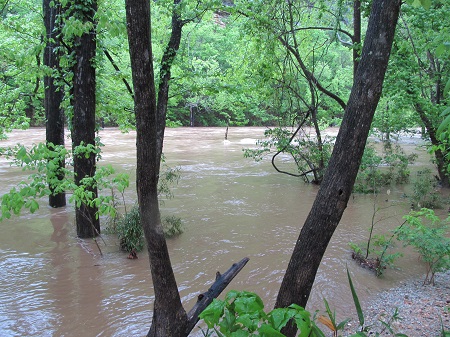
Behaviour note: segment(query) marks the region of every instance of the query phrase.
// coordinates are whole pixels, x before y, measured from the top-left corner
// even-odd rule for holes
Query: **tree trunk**
[[[157,189],[164,134],[171,66],[176,55],[180,42],[183,23],[180,17],[179,6],[180,0],[175,0],[172,15],[172,34],[165,52],[162,58],[158,97],[157,104],[152,58],[151,37],[150,2],[145,0],[126,0],[126,16],[131,65],[133,81],[137,136],[137,188],[140,216],[148,249],[155,299],[154,303],[152,324],[148,333],[149,337],[164,337],[168,336],[179,337],[188,336],[198,320],[199,313],[211,303],[213,298],[218,296],[225,287],[249,260],[246,258],[234,265],[223,275],[219,275],[212,287],[201,296],[188,315],[182,305],[171,263],[161,223]]]
[[[95,133],[96,75],[94,63],[96,52],[96,35],[94,27],[91,31],[84,33],[74,41],[74,50],[75,64],[73,68],[73,108],[72,131],[72,145],[74,152],[74,166],[75,182],[78,187],[81,183],[81,179],[94,177],[96,169],[96,153],[92,149],[87,155],[85,151],[76,155],[77,147],[91,145],[95,148]],[[80,207],[76,207],[76,217],[77,233],[78,237],[83,238],[95,237],[100,231],[100,227],[99,220],[96,216],[97,208],[82,203]],[[84,1],[79,0],[72,4],[72,7],[79,6],[83,7],[81,14],[83,20],[93,22],[95,27],[94,16],[98,7],[94,0],[88,4]],[[95,182],[86,184],[86,192],[92,192],[91,200],[97,197],[97,187]]]
[[[61,108],[61,104],[64,94],[62,89],[55,84],[55,77],[51,75],[44,76],[45,95],[44,98],[44,105],[46,120],[46,142],[49,150],[54,150],[56,146],[64,146],[64,112]],[[59,74],[60,65],[59,64],[59,53],[56,49],[59,45],[59,40],[60,29],[56,25],[56,19],[59,14],[60,5],[56,2],[52,7],[49,0],[43,0],[43,5],[44,21],[46,32],[45,48],[43,61],[45,66],[50,70]],[[54,208],[66,206],[66,199],[65,192],[55,193],[55,184],[49,183],[51,193],[49,197],[49,205]],[[65,162],[63,158],[59,163],[54,173],[57,180],[61,181],[64,177]]]
[[[162,151],[167,111],[169,88],[169,82],[171,78],[171,67],[180,45],[182,30],[184,24],[181,19],[179,9],[177,9],[182,0],[173,0],[174,9],[172,13],[172,30],[170,39],[162,58],[159,83],[157,107],[158,125],[158,142],[159,154],[161,157]]]
[[[302,229],[293,252],[276,301],[276,307],[285,307],[294,302],[304,307],[308,300],[313,283],[323,255],[347,205],[361,161],[373,116],[380,97],[385,73],[388,63],[396,25],[401,4],[401,0],[373,0],[372,8],[361,58],[350,97],[327,171],[315,201]],[[296,328],[290,323],[283,331],[288,337],[295,336]]]
[[[447,172],[447,168],[449,164],[448,156],[449,152],[441,150],[442,146],[442,142],[438,138],[436,133],[436,129],[430,119],[427,115],[422,105],[418,100],[413,104],[428,134],[431,144],[436,147],[434,154],[436,160],[436,164],[440,181],[442,187],[450,188],[450,182],[449,177]]]
[[[162,141],[159,136],[164,134],[159,125],[165,125],[165,120],[160,120],[156,106],[156,95],[152,60],[150,10],[149,0],[126,0],[126,7],[127,25],[131,64],[135,97],[135,108],[137,135],[137,186],[138,198],[141,221],[146,239],[155,296],[152,324],[148,336],[182,336],[185,332],[188,322],[186,312],[182,306],[163,231],[160,218],[157,188],[160,164]]]
[[[354,0],[353,11],[353,18],[354,32],[352,41],[353,43],[353,78],[355,79],[358,66],[359,62],[360,53],[361,35],[361,0]]]

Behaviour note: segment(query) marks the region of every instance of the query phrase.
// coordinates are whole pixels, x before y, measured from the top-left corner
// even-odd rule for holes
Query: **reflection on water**
[[[243,157],[242,148],[252,146],[264,133],[264,128],[229,128],[228,142],[224,142],[224,128],[181,128],[167,130],[164,150],[168,165],[181,168],[181,180],[173,190],[175,199],[166,201],[162,207],[162,215],[175,215],[182,218],[185,229],[184,235],[168,241],[172,261],[183,302],[188,310],[192,306],[198,294],[206,290],[213,280],[216,271],[225,271],[234,263],[247,255],[251,260],[228,288],[255,291],[262,296],[268,307],[272,306],[295,242],[317,192],[317,187],[305,184],[296,178],[275,173],[268,160],[256,163]],[[92,241],[76,239],[72,206],[58,210],[47,208],[44,200],[40,210],[34,215],[26,214],[0,223],[0,336],[106,336],[145,335],[150,325],[153,295],[147,256],[142,252],[137,260],[129,260],[120,252],[115,236],[104,235],[106,246],[102,243],[103,258]],[[352,199],[331,242],[318,274],[309,305],[309,310],[323,309],[322,298],[326,297],[331,306],[346,317],[353,309],[346,278],[346,265],[350,270],[362,300],[401,281],[422,273],[423,269],[414,255],[401,261],[402,269],[388,271],[383,279],[376,279],[370,271],[359,269],[350,258],[348,242],[361,242],[365,239],[372,215],[373,197],[359,195]],[[103,162],[110,163],[119,170],[130,173],[132,186],[125,194],[131,206],[135,200],[135,133],[122,134],[115,128],[100,132],[104,145]],[[396,207],[388,207],[380,214],[386,219],[377,225],[381,234],[398,225],[409,206],[400,190],[380,199],[379,205],[396,203]],[[25,173],[10,167],[4,159],[0,159],[0,194],[24,179]],[[14,131],[9,141],[1,141],[0,146],[18,143],[30,144],[45,139],[45,129],[33,129],[26,131]],[[406,151],[415,151],[414,142],[406,145]],[[427,163],[426,155],[421,156],[421,163]]]

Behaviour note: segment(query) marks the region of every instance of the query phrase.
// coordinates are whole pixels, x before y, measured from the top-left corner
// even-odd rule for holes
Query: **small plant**
[[[144,242],[143,229],[141,225],[140,219],[139,210],[138,206],[134,206],[123,218],[118,221],[116,228],[120,244],[121,249],[128,252],[137,252],[142,250],[144,246]]]
[[[426,276],[423,284],[434,284],[435,273],[450,269],[450,238],[448,237],[449,219],[442,221],[439,217],[435,215],[434,211],[429,209],[424,208],[419,211],[412,211],[405,217],[406,223],[402,226],[396,229],[397,238],[406,245],[411,245],[420,255],[422,260],[426,263],[427,267]]]
[[[366,268],[370,269],[374,271],[377,277],[382,275],[387,267],[391,267],[398,258],[402,256],[401,252],[389,253],[388,254],[388,250],[393,247],[393,241],[392,243],[393,236],[387,237],[384,235],[375,235],[370,242],[371,249],[368,251],[360,246],[354,243],[349,243],[350,248],[353,250],[352,257],[357,262],[362,266]]]
[[[166,238],[169,238],[182,234],[184,230],[183,229],[182,222],[181,218],[174,216],[167,216],[162,219],[162,224],[164,233]]]
[[[264,337],[280,337],[284,336],[280,331],[292,318],[300,332],[299,337],[315,336],[320,337],[325,336],[310,318],[310,313],[300,306],[293,304],[286,308],[278,308],[273,310],[268,313],[264,312],[264,304],[260,297],[254,293],[245,291],[229,291],[224,300],[216,299],[201,313],[199,317],[204,320],[208,327],[220,337],[259,336]],[[206,335],[211,335],[210,331]]]
[[[306,132],[298,132],[304,129],[299,129],[293,134],[289,129],[280,127],[266,130],[264,134],[267,139],[257,140],[257,149],[244,149],[244,157],[253,159],[258,162],[268,155],[272,155],[272,164],[278,172],[303,178],[305,182],[310,182],[318,184],[322,181],[324,172],[326,168],[334,146],[334,138],[330,137],[318,138],[313,136]],[[275,157],[281,153],[289,155],[295,163],[296,167],[298,173],[286,172],[275,166]]]
[[[202,331],[204,336],[233,337],[259,336],[264,337],[281,337],[286,336],[280,332],[291,319],[299,331],[298,337],[325,337],[324,332],[316,325],[316,314],[311,319],[311,314],[303,308],[295,304],[285,308],[277,308],[268,313],[264,312],[264,305],[260,297],[254,293],[245,291],[237,291],[231,290],[226,296],[224,300],[215,299],[199,316],[207,325],[208,331]],[[374,326],[366,326],[363,312],[349,272],[347,271],[348,279],[359,322],[359,329],[349,337],[357,337],[380,336],[386,332],[395,337],[407,337],[406,335],[394,332],[391,326],[393,322],[400,319],[397,310],[386,320],[379,320],[382,326],[380,331],[374,331]],[[345,320],[339,323],[336,322],[336,314],[332,312],[326,300],[324,300],[327,316],[318,316],[317,320],[331,330],[334,337],[339,336],[339,331],[344,330],[346,323],[350,320]]]
[[[389,206],[382,208],[376,206],[376,192],[375,195],[373,207],[373,211],[369,233],[367,241],[364,245],[361,245],[350,242],[349,245],[353,251],[352,256],[353,259],[360,263],[361,266],[374,270],[377,276],[381,276],[386,268],[393,265],[394,261],[402,254],[398,252],[394,253],[388,253],[388,250],[394,246],[393,241],[395,234],[388,237],[384,235],[374,235],[374,226],[386,218],[380,218],[376,221],[376,216],[379,211],[388,208]]]
[[[424,169],[424,170],[417,172],[417,176],[413,183],[413,194],[411,197],[411,201],[413,209],[429,208],[434,209],[441,207],[440,196],[436,190],[437,181],[432,175],[430,169]]]
[[[344,329],[346,324],[350,321],[350,319],[346,319],[343,321],[339,323],[336,322],[336,316],[335,311],[331,311],[331,310],[328,303],[325,298],[324,300],[325,308],[326,308],[326,312],[328,317],[322,315],[317,318],[317,321],[321,323],[331,330],[333,333],[333,337],[337,337],[338,336],[338,332]]]
[[[383,141],[383,152],[382,156],[378,155],[373,146],[368,146],[366,147],[358,175],[354,187],[354,191],[360,193],[379,193],[379,186],[386,186],[394,184],[403,184],[409,182],[410,171],[408,167],[410,163],[413,163],[417,156],[416,154],[406,155],[398,144],[394,144],[390,141]]]

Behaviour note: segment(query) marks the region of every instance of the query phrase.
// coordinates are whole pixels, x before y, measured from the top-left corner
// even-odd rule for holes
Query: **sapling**
[[[364,246],[350,242],[349,245],[353,251],[352,258],[359,262],[363,266],[375,271],[376,276],[381,276],[386,267],[392,265],[397,258],[401,256],[400,252],[392,253],[388,253],[388,249],[393,247],[393,242],[394,234],[389,237],[382,235],[374,235],[374,231],[375,225],[387,219],[386,217],[379,217],[377,220],[377,214],[381,211],[392,207],[393,205],[382,207],[377,206],[377,193],[374,189],[374,197],[373,210],[367,243]]]
[[[406,221],[404,225],[396,229],[397,238],[404,243],[405,246],[410,245],[419,253],[421,258],[426,264],[426,275],[423,284],[435,284],[435,273],[450,269],[450,238],[448,237],[449,219],[441,220],[432,209],[423,208],[419,211],[413,211],[404,217]]]

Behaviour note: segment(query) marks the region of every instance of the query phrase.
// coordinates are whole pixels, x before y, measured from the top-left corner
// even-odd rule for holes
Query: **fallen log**
[[[243,268],[250,259],[246,257],[240,261],[234,264],[223,274],[217,271],[215,281],[207,291],[198,295],[197,301],[193,307],[188,313],[188,324],[186,330],[186,336],[190,333],[195,326],[199,319],[199,315],[213,300],[213,299],[218,297],[221,293],[228,285],[234,278]]]

